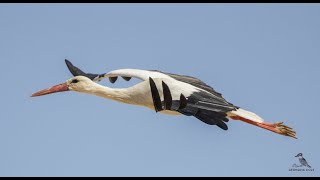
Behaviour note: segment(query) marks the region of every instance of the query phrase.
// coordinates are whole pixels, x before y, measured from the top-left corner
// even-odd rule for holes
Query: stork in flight
[[[283,124],[283,122],[275,123],[270,123],[266,122],[260,117],[254,113],[250,112],[232,104],[224,99],[221,94],[217,92],[211,87],[195,77],[166,73],[155,70],[125,69],[114,70],[103,74],[98,74],[86,73],[74,66],[71,62],[66,59],[65,61],[68,68],[74,77],[61,84],[40,91],[32,94],[32,97],[70,90],[82,93],[91,94],[105,98],[110,99],[124,103],[143,106],[161,113],[173,115],[180,115],[193,116],[205,123],[211,125],[216,125],[224,130],[229,129],[225,123],[230,119],[242,121],[279,134],[291,137],[296,138],[296,132],[291,128]],[[104,78],[109,78],[110,82],[114,83],[119,76],[128,81],[133,77],[143,81],[129,88],[111,88],[95,83],[100,81]]]

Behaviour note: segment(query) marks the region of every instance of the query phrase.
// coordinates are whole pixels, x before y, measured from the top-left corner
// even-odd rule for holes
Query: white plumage
[[[176,115],[182,115],[193,116],[205,123],[211,125],[216,125],[225,130],[229,129],[225,123],[230,119],[239,120],[279,134],[296,138],[295,131],[281,123],[267,123],[260,117],[254,113],[243,109],[225,100],[220,93],[216,92],[214,89],[195,77],[167,73],[153,70],[127,69],[121,69],[115,70],[102,74],[96,74],[86,73],[74,66],[66,59],[66,63],[71,73],[76,76],[63,83],[38,92],[32,95],[34,97],[57,92],[70,90],[83,93],[91,94],[124,103],[143,106],[161,113]],[[127,81],[133,78],[137,78],[143,81],[131,87],[125,88],[111,88],[95,83],[105,78],[109,78],[110,82],[114,83],[118,77],[122,77]]]

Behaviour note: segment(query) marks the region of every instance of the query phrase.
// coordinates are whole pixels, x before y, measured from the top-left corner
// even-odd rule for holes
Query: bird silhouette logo
[[[303,154],[301,153],[298,154],[294,157],[298,157],[299,159],[300,165],[298,165],[294,164],[293,167],[301,167],[305,166],[309,168],[311,168],[311,167],[303,156]]]

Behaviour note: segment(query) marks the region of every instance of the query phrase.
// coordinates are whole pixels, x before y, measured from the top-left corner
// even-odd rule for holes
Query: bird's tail
[[[309,168],[311,168],[311,166],[307,164],[306,166]]]
[[[233,111],[227,112],[228,118],[235,120],[239,120],[259,127],[276,133],[294,138],[296,138],[297,140],[296,133],[292,128],[291,128],[283,124],[283,122],[273,123],[264,122],[264,120],[260,117],[254,113],[248,111],[240,108],[238,109]]]

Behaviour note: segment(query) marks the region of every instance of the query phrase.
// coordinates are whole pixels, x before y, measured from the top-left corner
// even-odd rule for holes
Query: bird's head
[[[31,95],[31,97],[33,97],[45,95],[58,92],[68,91],[70,90],[78,92],[87,93],[91,91],[93,87],[94,82],[88,78],[84,76],[76,76],[74,77],[69,79],[65,82],[51,87],[37,92]]]
[[[300,157],[301,155],[301,158],[303,154],[301,153],[298,154],[294,157]]]

